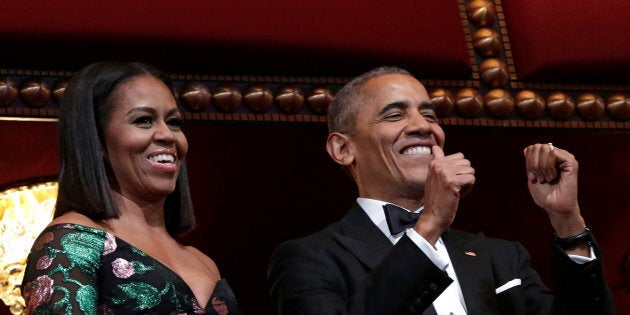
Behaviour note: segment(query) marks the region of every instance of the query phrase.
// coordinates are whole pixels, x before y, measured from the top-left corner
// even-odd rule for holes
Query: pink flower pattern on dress
[[[111,253],[115,251],[117,247],[117,243],[116,242],[115,237],[112,233],[106,232],[106,235],[104,245],[104,249],[102,255],[104,256]]]
[[[51,264],[53,261],[53,259],[47,255],[44,255],[37,260],[36,267],[39,270],[47,269]]]
[[[218,315],[227,315],[229,314],[229,310],[227,304],[220,298],[216,297],[211,300],[212,308],[216,311]]]
[[[192,299],[193,310],[195,314],[204,314],[206,313],[204,309],[201,306],[198,301],[194,296]]]
[[[52,279],[46,275],[43,275],[38,277],[34,280],[26,284],[24,288],[23,296],[26,302],[27,310],[35,310],[39,306],[49,301],[52,295],[53,291],[52,287],[54,283],[53,279]]]
[[[54,240],[54,234],[51,232],[46,232],[39,237],[34,244],[33,248],[38,251],[42,250],[44,245]]]
[[[128,278],[134,274],[135,273],[134,268],[132,263],[122,258],[117,258],[112,262],[113,272],[116,277],[121,278]]]

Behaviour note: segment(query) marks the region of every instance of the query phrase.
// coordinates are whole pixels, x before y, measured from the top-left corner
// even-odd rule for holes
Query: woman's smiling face
[[[181,129],[182,117],[171,90],[160,80],[150,75],[136,77],[116,88],[104,132],[105,138],[105,160],[111,168],[110,181],[113,190],[129,198],[154,201],[165,197],[175,189],[177,178],[188,148],[187,140]]]

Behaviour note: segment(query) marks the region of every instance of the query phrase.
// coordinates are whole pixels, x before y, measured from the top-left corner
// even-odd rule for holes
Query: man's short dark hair
[[[400,68],[388,66],[384,66],[373,69],[354,78],[350,81],[337,92],[328,110],[328,126],[329,132],[338,132],[350,134],[354,133],[356,126],[356,119],[359,108],[358,104],[363,101],[363,97],[361,91],[362,86],[370,80],[384,75],[401,74],[412,76],[408,71]]]

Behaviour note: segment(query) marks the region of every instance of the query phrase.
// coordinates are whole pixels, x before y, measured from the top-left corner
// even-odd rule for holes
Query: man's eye
[[[384,119],[387,120],[393,121],[402,119],[404,116],[404,115],[398,112],[393,112],[395,113],[390,113],[384,116]]]
[[[428,113],[423,113],[423,117],[428,121],[433,122],[437,121],[437,117],[435,113],[433,112],[426,112]]]

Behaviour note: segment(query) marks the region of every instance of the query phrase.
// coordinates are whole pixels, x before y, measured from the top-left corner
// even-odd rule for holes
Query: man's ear
[[[354,160],[354,156],[351,147],[350,139],[347,135],[337,132],[333,132],[328,135],[326,146],[326,148],[331,158],[337,163],[343,166],[348,166],[352,164]]]

